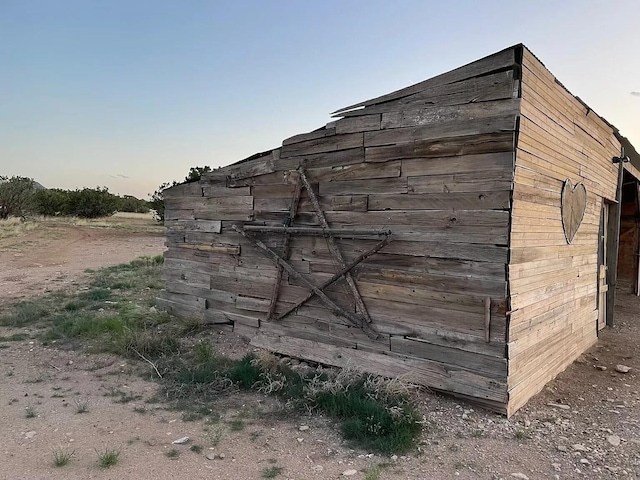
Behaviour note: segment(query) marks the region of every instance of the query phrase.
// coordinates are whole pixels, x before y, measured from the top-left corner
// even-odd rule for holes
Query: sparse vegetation
[[[116,396],[119,397],[113,401],[117,403],[125,404],[134,401],[142,399],[142,395],[131,393],[133,392],[128,392],[118,391]]]
[[[222,438],[224,434],[224,430],[222,427],[218,426],[208,431],[206,435],[210,445],[213,447],[217,446]]]
[[[87,399],[75,399],[76,411],[77,414],[87,413],[89,410],[89,400]]]
[[[514,438],[521,440],[530,439],[531,435],[529,431],[524,429],[519,429],[514,432]]]
[[[165,453],[166,456],[171,459],[176,459],[179,457],[180,453],[177,449],[171,449],[166,452]]]
[[[391,465],[388,463],[377,463],[368,468],[364,472],[364,480],[380,480],[382,473],[384,469]]]
[[[191,445],[190,450],[191,451],[197,454],[199,454],[202,452],[203,448],[202,446],[198,444],[193,444],[195,445]]]
[[[29,335],[23,334],[12,334],[14,335],[6,336],[7,337],[0,336],[0,342],[8,342],[21,341],[25,340],[30,337],[27,336]]]
[[[67,448],[63,448],[62,447],[55,449],[52,453],[53,459],[53,463],[55,467],[61,467],[67,465],[75,453],[75,450],[70,450]]]
[[[96,451],[98,458],[98,463],[99,467],[104,468],[109,468],[115,465],[119,462],[120,456],[120,449],[115,449],[106,447],[104,451]]]
[[[234,418],[229,424],[230,430],[233,431],[243,431],[246,425],[244,420],[240,418]]]
[[[37,412],[34,407],[29,405],[30,406],[25,407],[25,418],[33,418],[37,417]]]
[[[356,446],[382,453],[401,453],[410,450],[422,428],[406,385],[348,369],[337,371],[326,369],[301,373],[281,364],[276,356],[264,353],[250,354],[237,361],[218,354],[207,341],[189,345],[188,335],[195,331],[184,326],[194,325],[177,320],[171,322],[168,315],[150,308],[161,285],[160,271],[163,256],[141,258],[125,265],[120,265],[95,271],[89,288],[77,296],[52,294],[31,302],[19,303],[11,314],[2,318],[0,323],[14,325],[39,325],[45,328],[41,337],[44,343],[54,341],[63,346],[83,346],[87,351],[113,353],[144,362],[150,375],[161,383],[162,396],[180,407],[183,422],[207,418],[207,424],[217,420],[210,407],[211,401],[226,393],[240,390],[254,390],[281,398],[288,408],[302,412],[318,412],[337,420],[342,436]],[[110,394],[118,404],[139,400],[141,395],[114,389]],[[239,416],[226,422],[231,431],[242,431],[247,425],[246,418]],[[210,443],[216,444],[222,435],[222,428],[208,434]]]
[[[284,470],[284,468],[282,467],[277,466],[273,465],[273,466],[263,468],[262,477],[265,478],[275,478],[281,474]]]

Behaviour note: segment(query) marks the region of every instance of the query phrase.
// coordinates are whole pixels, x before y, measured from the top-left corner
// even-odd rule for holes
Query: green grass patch
[[[171,459],[176,459],[179,457],[180,453],[177,449],[171,449],[166,452],[165,453],[166,456]]]
[[[120,453],[121,453],[119,449],[114,449],[106,448],[105,450],[100,452],[96,450],[98,457],[97,463],[99,467],[104,469],[109,468],[115,465],[119,462],[120,457]]]
[[[88,291],[80,293],[79,297],[81,300],[92,301],[105,301],[111,299],[113,293],[109,289],[101,288],[95,288]]]
[[[284,469],[285,468],[273,465],[275,466],[265,467],[262,472],[262,477],[267,479],[274,478],[278,477],[284,470]]]
[[[23,301],[16,304],[11,313],[0,318],[0,325],[15,327],[21,327],[36,324],[51,317],[51,311],[47,302],[40,300],[35,300],[33,301]]]
[[[0,342],[5,342],[22,341],[27,339],[30,337],[26,334],[17,333],[19,334],[15,334],[8,336],[0,336]]]
[[[37,412],[34,407],[30,406],[26,406],[28,407],[25,407],[25,418],[36,418],[37,416]]]
[[[377,463],[368,468],[364,472],[364,480],[380,480],[380,479],[385,468],[389,467],[392,464],[388,463]]]
[[[276,394],[289,404],[303,411],[315,411],[329,416],[339,422],[342,436],[356,446],[386,454],[406,452],[412,447],[421,431],[420,418],[406,391],[392,388],[394,382],[386,382],[374,376],[348,371],[338,374],[318,373],[301,375],[273,360],[266,361],[251,354],[238,361],[232,361],[216,354],[209,345],[201,344],[179,358],[175,358],[162,366],[166,373],[163,378],[163,387],[168,398],[175,400],[210,399],[233,388],[254,389],[269,394]],[[245,421],[241,418],[235,418],[229,422],[229,430],[238,431],[245,428]]]
[[[52,453],[53,459],[53,463],[55,467],[62,467],[68,464],[71,459],[75,453],[75,450],[71,450],[63,448],[56,448]]]

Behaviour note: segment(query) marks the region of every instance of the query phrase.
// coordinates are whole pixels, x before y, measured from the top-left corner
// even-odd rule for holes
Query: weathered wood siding
[[[615,200],[619,166],[612,164],[612,157],[620,154],[620,145],[611,127],[564,88],[544,66],[525,47],[522,65],[521,115],[517,147],[510,240],[509,282],[510,298],[510,315],[508,348],[509,368],[508,384],[510,413],[515,411],[597,340],[597,315],[598,235],[603,200]],[[583,221],[572,244],[568,246],[563,231],[560,202],[564,179],[584,183],[587,191],[587,207]]]
[[[516,125],[520,104],[515,52],[512,48],[422,83],[339,112],[341,118],[316,131],[286,139],[279,149],[216,171],[198,183],[174,187],[167,192],[167,249],[165,266],[167,287],[157,304],[178,314],[198,315],[208,322],[225,324],[253,339],[253,344],[279,352],[330,364],[356,366],[384,375],[402,375],[434,388],[472,398],[495,410],[506,412],[507,391],[506,332],[508,243]],[[317,299],[281,321],[265,321],[277,273],[275,264],[231,228],[232,224],[281,226],[290,206],[294,188],[289,171],[303,166],[332,228],[391,229],[394,240],[352,272],[380,339],[373,341],[347,321],[330,313]],[[317,285],[339,270],[324,238],[294,236],[290,243],[290,264]],[[284,311],[306,295],[307,290],[284,276],[276,312]],[[336,240],[347,263],[376,244],[377,240]],[[293,225],[319,225],[305,190]],[[353,302],[343,281],[328,289],[329,297],[354,312]],[[282,235],[258,235],[269,246],[281,247]],[[490,303],[490,319],[484,314],[487,298]]]

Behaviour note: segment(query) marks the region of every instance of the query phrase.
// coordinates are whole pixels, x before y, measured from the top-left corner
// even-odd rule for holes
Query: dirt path
[[[137,233],[130,230],[84,225],[47,224],[43,222],[24,234],[11,237],[0,240],[0,298],[5,299],[24,298],[60,288],[83,278],[86,269],[92,269],[127,262],[139,256],[160,254],[164,249],[164,239],[161,231]]]
[[[25,333],[26,339],[0,342],[0,479],[183,479],[261,479],[283,468],[273,479],[339,479],[346,470],[357,470],[353,478],[369,480],[382,479],[567,479],[638,478],[640,474],[640,299],[623,293],[617,305],[617,327],[604,331],[600,342],[510,420],[472,407],[454,399],[423,392],[418,396],[425,426],[419,447],[403,458],[384,457],[350,449],[340,439],[332,425],[322,417],[293,417],[274,400],[257,394],[237,394],[218,403],[219,422],[183,421],[179,412],[167,410],[154,400],[157,384],[142,380],[137,372],[150,366],[103,355],[89,355],[42,345],[30,328],[12,329],[0,328],[0,337]],[[163,240],[156,235],[76,226],[52,226],[0,241],[0,294],[2,299],[34,295],[82,278],[85,269],[129,261],[139,255],[161,253]],[[207,338],[222,352],[240,354],[250,347],[231,333],[210,331]],[[114,447],[121,451],[119,464],[107,470],[98,468],[96,451]],[[55,469],[51,452],[59,447],[75,452],[68,466]],[[626,375],[614,371],[617,363],[632,367]],[[172,445],[172,441],[189,435],[188,445]],[[77,413],[78,405],[88,404],[88,413]],[[175,448],[180,455],[171,459],[165,454]],[[202,453],[191,452],[191,445],[202,445]],[[27,419],[27,408],[32,408],[36,416]],[[366,469],[379,466],[379,474]]]

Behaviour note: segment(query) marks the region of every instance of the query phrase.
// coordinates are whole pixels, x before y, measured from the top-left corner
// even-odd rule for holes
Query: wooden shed
[[[596,341],[601,327],[612,323],[618,253],[621,195],[624,171],[636,182],[636,167],[624,157],[619,132],[568,91],[526,47],[518,45],[410,87],[338,110],[327,126],[283,140],[282,146],[212,172],[195,183],[182,184],[165,191],[168,250],[165,255],[166,288],[157,300],[159,307],[178,315],[196,316],[208,323],[223,325],[251,338],[253,345],[284,354],[336,366],[352,366],[386,376],[400,376],[510,415]]]

